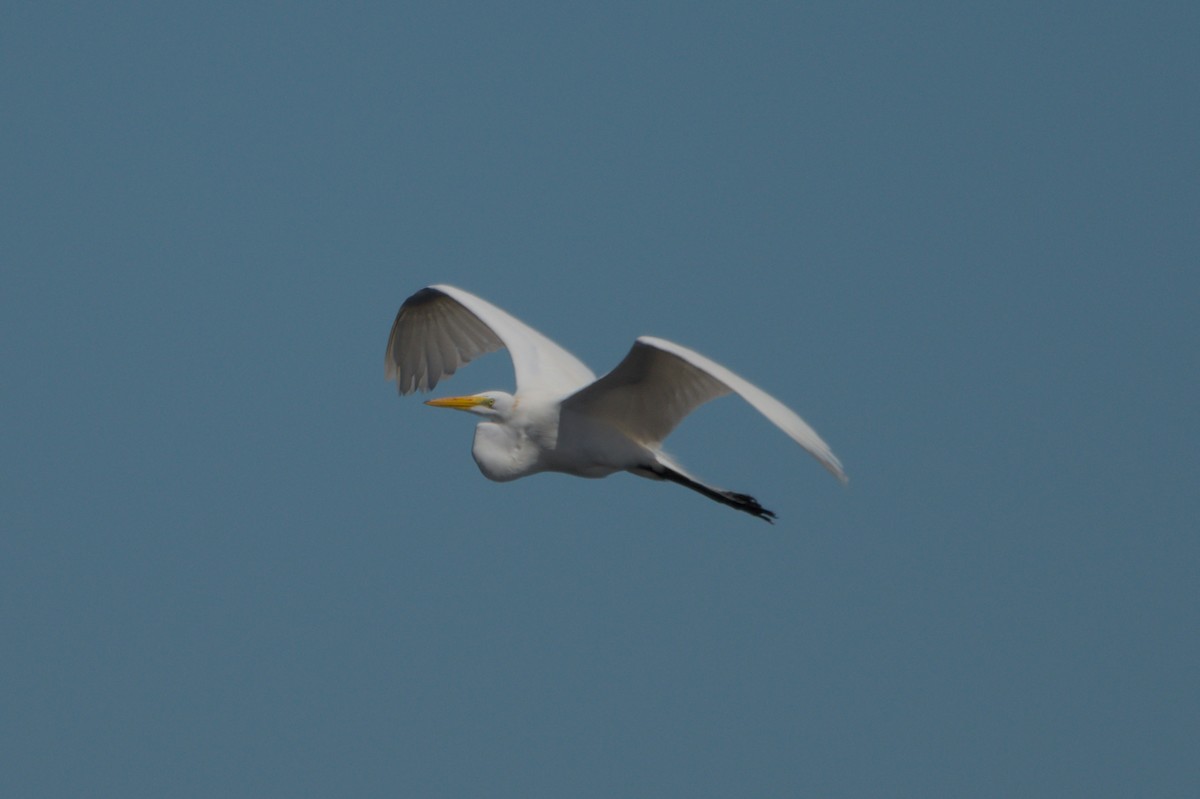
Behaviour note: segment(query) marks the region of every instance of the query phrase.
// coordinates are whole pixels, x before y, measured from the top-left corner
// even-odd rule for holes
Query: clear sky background
[[[11,3],[0,14],[0,254],[0,410],[0,795],[11,797],[1195,796],[1200,785],[1200,558],[1197,447],[1200,361],[1200,7],[1195,3],[201,3]],[[685,422],[667,444],[698,475],[758,497],[781,516],[774,528],[677,487],[619,475],[598,482],[547,474],[503,486],[483,479],[469,456],[473,420],[400,397],[382,376],[385,338],[402,299],[430,282],[454,282],[511,311],[605,372],[643,332],[678,341],[728,365],[793,406],[832,444],[852,478],[845,489],[742,402],[720,399]],[[508,358],[495,353],[441,385],[451,394],[512,386]]]

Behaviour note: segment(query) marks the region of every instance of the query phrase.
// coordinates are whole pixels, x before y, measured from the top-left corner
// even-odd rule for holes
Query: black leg
[[[655,464],[644,468],[657,476],[695,491],[715,501],[755,516],[773,524],[776,517],[775,513],[762,507],[756,499],[749,495],[709,487],[660,464]]]

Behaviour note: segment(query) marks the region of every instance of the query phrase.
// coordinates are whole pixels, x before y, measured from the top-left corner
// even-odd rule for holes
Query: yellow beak
[[[429,406],[449,408],[461,410],[469,410],[480,405],[488,404],[489,398],[476,395],[465,396],[441,398],[429,400],[424,403]]]

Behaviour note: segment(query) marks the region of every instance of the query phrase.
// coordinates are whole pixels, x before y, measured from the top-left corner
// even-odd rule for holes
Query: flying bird
[[[427,405],[470,412],[484,419],[476,426],[472,454],[481,472],[493,481],[509,481],[547,470],[598,479],[619,471],[682,485],[716,501],[770,522],[777,517],[751,496],[712,486],[688,473],[662,450],[662,442],[687,415],[705,402],[735,392],[800,445],[843,483],[848,482],[840,461],[814,430],[781,402],[719,364],[678,344],[650,336],[638,337],[627,355],[612,371],[599,379],[586,365],[550,339],[489,302],[454,286],[433,285],[416,292],[402,304],[392,327],[385,355],[385,377],[396,381],[401,395],[429,391],[460,367],[483,354],[507,347],[515,370],[516,394],[493,390],[470,395],[428,400]]]

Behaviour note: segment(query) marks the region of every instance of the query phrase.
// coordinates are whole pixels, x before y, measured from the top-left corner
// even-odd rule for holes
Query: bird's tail
[[[777,514],[765,508],[752,496],[710,486],[694,478],[664,456],[660,455],[655,463],[644,466],[635,473],[652,478],[666,480],[696,491],[712,500],[750,514],[773,524]]]

